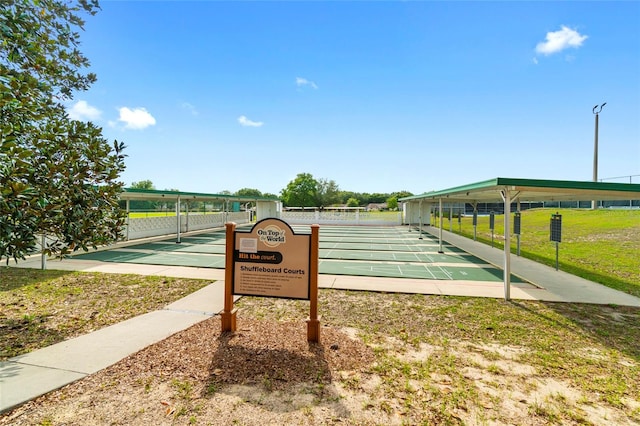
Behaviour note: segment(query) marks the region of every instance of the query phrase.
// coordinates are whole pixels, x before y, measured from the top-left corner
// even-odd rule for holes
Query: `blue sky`
[[[67,107],[73,117],[101,124],[105,137],[126,143],[127,169],[121,177],[125,184],[148,179],[159,189],[214,193],[250,188],[277,195],[299,172],[335,181],[342,190],[374,193],[407,190],[415,194],[498,177],[592,180],[594,141],[593,106],[607,102],[599,118],[599,178],[640,175],[640,2],[393,2],[328,2],[102,1],[99,14],[87,18],[80,49],[88,56],[99,81],[88,91],[77,94]]]

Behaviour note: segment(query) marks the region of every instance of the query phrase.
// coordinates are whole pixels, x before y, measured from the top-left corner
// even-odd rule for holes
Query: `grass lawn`
[[[161,308],[207,285],[211,281],[148,276],[73,272],[0,267],[0,361],[49,345]]]
[[[601,209],[597,210],[565,209],[534,209],[523,211],[521,217],[521,255],[547,265],[555,267],[555,243],[550,241],[549,231],[551,214],[558,213],[562,215],[562,240],[559,245],[559,269],[625,292],[640,297],[640,210],[621,210]],[[488,216],[479,216],[476,236],[478,240],[491,245],[491,235]],[[472,217],[462,217],[461,227],[454,217],[452,231],[473,239],[473,230]],[[503,215],[495,215],[494,243],[495,247],[503,247],[504,231]],[[512,253],[516,252],[516,235],[512,235],[511,245]],[[445,218],[443,229],[450,230],[448,220]],[[510,223],[513,231],[513,217]]]

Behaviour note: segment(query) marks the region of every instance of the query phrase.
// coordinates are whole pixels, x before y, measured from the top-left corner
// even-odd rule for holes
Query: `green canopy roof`
[[[278,198],[243,196],[237,196],[222,194],[214,194],[161,190],[140,189],[130,188],[125,188],[120,195],[121,200],[176,200],[179,198],[183,201],[221,201],[225,200],[241,202],[260,201],[278,201]]]
[[[516,195],[521,201],[577,201],[600,200],[625,200],[640,199],[640,184],[600,182],[506,178],[499,177],[494,179],[403,198],[398,201],[407,202],[425,200],[431,200],[435,201],[442,199],[446,202],[491,202],[502,201],[501,191],[505,189],[509,190],[512,196]]]

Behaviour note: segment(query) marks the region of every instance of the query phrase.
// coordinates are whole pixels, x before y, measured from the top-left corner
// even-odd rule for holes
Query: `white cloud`
[[[188,102],[182,102],[180,106],[181,106],[182,109],[189,111],[192,115],[197,116],[199,113],[195,106],[191,104]]]
[[[245,116],[243,116],[245,115],[241,116],[237,119],[238,123],[244,127],[259,127],[263,126],[264,122],[256,122],[249,119]]]
[[[544,42],[541,42],[536,45],[536,53],[547,55],[554,54],[569,48],[579,48],[588,37],[588,36],[579,34],[576,30],[571,29],[563,25],[560,30],[553,32],[548,32]]]
[[[125,107],[120,107],[119,110],[119,116],[118,121],[125,122],[125,128],[129,129],[133,129],[140,130],[145,128],[156,124],[155,118],[144,108],[140,107],[132,109]]]
[[[298,77],[296,77],[296,84],[298,87],[309,86],[314,89],[318,89],[318,87],[315,83],[315,82],[307,80],[306,78]]]
[[[83,121],[88,120],[86,121],[95,120],[100,118],[101,114],[100,110],[90,105],[84,100],[80,100],[74,104],[74,105],[67,109],[67,112],[70,118],[74,120]]]

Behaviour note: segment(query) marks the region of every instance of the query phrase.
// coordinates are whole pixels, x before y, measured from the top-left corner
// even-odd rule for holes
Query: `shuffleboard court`
[[[400,226],[332,226],[321,226],[319,235],[320,255],[319,272],[323,274],[422,279],[446,281],[457,281],[502,282],[502,270],[449,244],[443,244],[441,254],[439,242],[431,235],[423,234],[421,239],[419,232]],[[176,243],[175,238],[130,245],[123,247],[77,255],[76,258],[112,262],[182,266],[223,269],[225,265],[225,229],[181,237],[181,243]],[[310,233],[310,226],[293,226],[294,233]],[[523,284],[522,280],[514,275],[511,279],[514,284]]]
[[[469,255],[452,256],[448,254],[441,254],[436,251],[427,253],[425,252],[416,252],[382,251],[356,250],[346,250],[320,249],[320,259],[354,260],[394,261],[416,262],[441,263],[471,263],[484,264],[487,263],[473,256]]]

